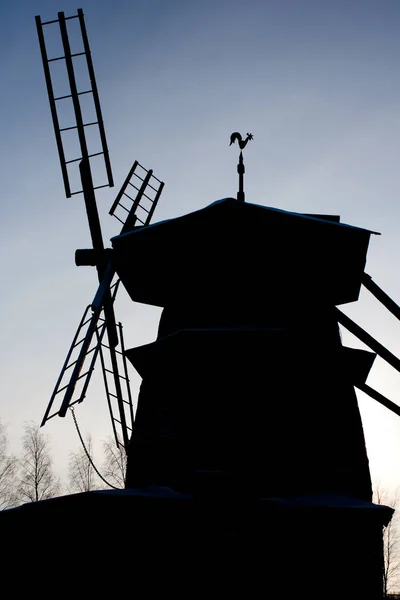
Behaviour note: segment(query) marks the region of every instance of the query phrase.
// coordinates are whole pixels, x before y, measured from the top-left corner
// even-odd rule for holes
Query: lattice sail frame
[[[109,212],[109,214],[115,217],[123,226],[123,232],[132,228],[132,227],[140,225],[144,226],[149,225],[161,194],[164,187],[164,183],[155,177],[152,170],[147,170],[137,161],[135,161],[124,182]],[[136,193],[135,199],[128,193],[132,188]],[[134,214],[134,221],[128,216]]]
[[[106,329],[106,322],[103,303],[104,297],[99,300],[95,300],[86,307],[73,339],[65,361],[50,400],[41,424],[42,426],[55,416],[65,416],[68,408],[84,400],[94,369],[95,364]],[[110,287],[112,300],[114,303],[119,284],[119,278]],[[90,363],[86,370],[82,373],[85,362],[90,357]],[[57,407],[52,411],[55,402]]]
[[[72,190],[70,166],[78,163],[83,159],[92,159],[96,157],[102,157],[104,163],[106,183],[96,184],[94,189],[105,187],[112,187],[114,184],[102,113],[88,38],[82,9],[78,9],[77,15],[66,17],[63,12],[58,12],[58,19],[42,22],[40,16],[35,17],[51,113],[66,196],[82,193],[82,189]],[[59,25],[61,41],[63,48],[63,56],[48,57],[44,28],[49,26],[53,27]],[[69,93],[56,96],[53,89],[57,84],[51,70],[51,64],[59,61],[65,66],[69,88]],[[69,39],[67,22],[77,18],[79,23],[83,48],[83,52],[72,52]],[[84,56],[86,60],[87,77],[90,87],[89,89],[80,89],[78,84],[74,66],[74,59],[80,56]],[[68,157],[65,139],[65,132],[76,132],[81,152],[80,156]],[[75,121],[66,127],[60,127],[60,116],[63,111],[62,107],[66,100],[72,102]],[[95,117],[95,121],[85,121],[80,99],[85,96],[90,96],[93,101]],[[97,130],[99,141],[98,151],[89,151],[90,144],[85,133],[88,128]],[[80,180],[77,173],[76,181]]]

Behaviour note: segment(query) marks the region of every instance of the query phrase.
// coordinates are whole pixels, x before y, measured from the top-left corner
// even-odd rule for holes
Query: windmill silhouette
[[[134,239],[141,239],[140,231],[148,228],[165,183],[155,177],[152,170],[148,170],[135,161],[109,211],[123,225],[119,236],[115,237],[114,250],[105,249],[96,202],[95,190],[114,185],[99,97],[83,13],[79,8],[76,15],[68,18],[60,11],[56,19],[44,23],[37,15],[36,24],[55,135],[66,196],[83,194],[93,248],[76,250],[75,260],[77,265],[96,266],[100,285],[92,302],[86,307],[42,421],[42,425],[55,416],[65,417],[68,409],[85,399],[96,360],[100,360],[112,426],[116,442],[127,450],[132,432],[134,417],[121,324],[116,322],[113,306],[120,282],[115,272],[115,264],[119,262],[119,269],[123,274],[124,268],[118,248],[131,238],[124,235],[134,230],[139,233]],[[400,360],[341,311],[335,307],[336,320],[383,359],[400,372]],[[360,372],[364,376],[353,378],[355,386],[400,416],[400,407],[366,384],[365,380],[374,358],[354,352]],[[366,274],[361,276],[361,284],[399,319],[400,307]],[[51,65],[56,62],[60,63],[65,67],[70,93],[55,97]],[[58,28],[64,55],[48,57],[45,36],[46,27]],[[68,32],[68,23],[78,21],[83,51],[71,50]],[[90,89],[78,89],[75,65],[77,59],[82,60],[90,82]],[[80,153],[79,157],[67,156],[64,135],[73,133],[79,142]],[[66,102],[73,106],[74,122],[64,127],[60,127],[60,118]],[[81,104],[83,98],[92,100],[96,120],[85,121]],[[237,141],[242,151],[253,137],[249,132],[244,140],[238,131],[230,135],[230,146]],[[244,165],[242,152],[240,152],[238,200],[244,201],[243,182]],[[89,145],[93,142],[89,131],[98,131],[99,146],[89,153]],[[337,224],[340,218],[324,215],[304,215]],[[144,278],[158,280],[152,264]],[[166,223],[154,231],[167,231],[174,226]],[[125,286],[128,291],[132,285],[130,277],[126,277]],[[193,217],[187,216],[182,222],[193,221]],[[147,250],[153,256],[155,247]],[[160,301],[150,302],[163,306]],[[139,276],[143,278],[143,266]],[[157,271],[161,280],[164,275]],[[143,256],[143,264],[148,259]],[[131,297],[138,296],[133,291]],[[145,296],[138,301],[145,301]]]
[[[60,12],[56,21],[46,23],[36,20],[66,195],[83,193],[94,247],[76,252],[76,264],[96,266],[100,285],[78,328],[42,424],[85,398],[95,361],[100,356],[115,438],[128,452],[127,490],[55,500],[37,510],[53,510],[68,521],[63,530],[66,536],[77,518],[95,534],[100,546],[113,513],[123,517],[127,526],[135,522],[133,550],[148,583],[153,574],[152,561],[167,574],[190,572],[196,584],[196,565],[189,562],[199,548],[207,588],[217,580],[221,594],[253,596],[264,583],[266,568],[270,595],[277,597],[287,572],[285,540],[293,539],[291,570],[301,595],[319,599],[324,585],[337,597],[343,597],[343,589],[357,597],[379,598],[382,561],[381,549],[382,527],[391,519],[392,509],[372,505],[370,476],[355,386],[398,414],[399,407],[365,383],[376,353],[400,371],[400,361],[336,307],[357,300],[362,285],[399,319],[400,309],[364,272],[371,231],[343,224],[338,216],[294,213],[244,202],[242,153],[239,164],[239,192],[237,198],[226,198],[193,213],[166,222],[149,224],[164,184],[135,162],[109,212],[123,211],[121,233],[112,239],[112,251],[104,248],[94,190],[113,183],[101,112],[82,10],[78,10],[78,18],[92,89],[77,90],[67,31],[67,18]],[[127,351],[112,308],[118,287],[117,274],[132,300],[164,307],[156,341]],[[54,97],[49,64],[53,60],[65,61],[71,94]],[[59,25],[64,52],[62,57],[47,58],[43,27]],[[131,361],[143,379],[134,421],[125,357]],[[63,129],[76,131],[81,151],[79,158],[65,159]],[[66,128],[59,127],[57,102],[72,101],[76,123]],[[339,323],[361,340],[373,353],[344,347],[340,340]],[[92,95],[97,117],[94,122],[84,122],[79,101],[84,95]],[[89,154],[85,131],[98,127],[101,149]],[[101,157],[106,177],[93,183],[92,161]],[[80,189],[72,188],[69,168],[79,164]],[[24,507],[25,524],[34,530],[33,507]],[[131,567],[130,553],[116,559],[113,566]],[[236,132],[230,137],[242,150],[249,140]],[[133,257],[141,256],[139,269],[132,271]],[[131,186],[137,190],[134,199],[127,192]],[[109,374],[115,388],[109,389]]]
[[[60,11],[56,20],[42,22],[40,16],[36,16],[36,24],[55,135],[66,196],[83,194],[93,248],[77,250],[75,256],[75,264],[95,266],[98,274],[99,286],[93,300],[86,308],[74,337],[41,424],[56,416],[64,417],[71,406],[84,401],[96,362],[99,356],[114,436],[117,444],[127,448],[133,421],[133,410],[121,323],[117,323],[113,307],[119,284],[110,256],[110,250],[105,249],[94,190],[114,184],[100,102],[86,29],[83,11],[79,8],[76,15],[68,18]],[[165,184],[155,177],[152,170],[146,170],[139,162],[135,161],[109,211],[122,225],[121,234],[137,227],[145,227],[149,225]],[[56,61],[65,67],[70,92],[57,97],[54,92],[54,76],[50,68]],[[48,56],[45,35],[47,28],[58,28],[63,48],[63,56]],[[68,27],[72,20],[78,20],[83,50],[74,52],[70,46]],[[79,58],[90,84],[90,89],[79,89],[77,82],[75,62]],[[74,134],[81,152],[79,156],[67,156],[70,143],[64,136]],[[74,121],[65,127],[60,127],[60,115],[69,107],[73,107]],[[96,119],[86,122],[81,104],[83,98],[91,103]],[[89,151],[90,146],[93,142],[93,131],[98,137],[97,147]],[[94,182],[94,172],[98,181]]]
[[[240,158],[238,206],[226,200],[196,213],[161,224],[149,225],[165,184],[135,161],[109,211],[122,225],[121,233],[113,239],[113,249],[105,249],[96,202],[95,189],[114,185],[100,103],[83,13],[79,8],[77,15],[68,18],[60,11],[57,19],[43,23],[38,15],[36,22],[51,112],[66,196],[83,193],[93,248],[76,250],[76,265],[95,265],[98,274],[99,286],[91,303],[86,307],[42,421],[42,425],[55,416],[64,417],[68,409],[85,399],[96,360],[100,360],[113,431],[117,442],[128,451],[134,420],[126,357],[138,356],[138,351],[125,351],[121,324],[116,322],[113,306],[120,282],[116,270],[132,299],[165,307],[166,315],[177,310],[171,306],[179,295],[188,297],[188,282],[207,270],[215,291],[219,288],[219,304],[229,288],[227,274],[232,266],[224,263],[226,290],[220,289],[221,270],[217,275],[211,261],[219,255],[223,226],[229,231],[229,223],[235,222],[238,232],[241,225],[238,217],[240,209],[243,221],[254,227],[251,215],[256,213],[255,205],[244,204],[243,179],[244,169],[242,151]],[[397,405],[366,384],[366,379],[376,353],[400,372],[400,360],[335,306],[335,320],[373,350],[375,354],[347,349],[343,354],[353,366],[352,384],[397,414],[400,410]],[[361,284],[399,319],[400,308],[366,273],[362,273],[366,248],[354,250],[354,260],[360,262],[353,282],[350,277],[349,262],[343,261],[340,274],[331,256],[335,271],[329,272],[321,262],[319,278],[332,293],[335,285],[347,286],[352,300],[357,299]],[[278,219],[276,210],[259,207],[259,217],[268,230],[269,221],[286,222],[283,214],[293,214],[287,221],[292,246],[295,238],[301,246],[301,231],[309,227],[321,245],[326,241],[319,237],[319,231],[337,232],[337,239],[353,234],[358,229],[339,224],[339,217],[322,215],[303,215],[281,211]],[[165,277],[181,249],[177,240],[184,240],[195,256],[192,271],[166,282]],[[66,70],[70,93],[59,96],[54,95],[51,67],[52,62],[61,62]],[[64,52],[62,56],[48,57],[45,39],[45,27],[58,27]],[[90,89],[77,89],[74,59],[83,57],[91,84]],[[78,20],[84,51],[72,52],[67,27],[71,20]],[[64,135],[67,131],[74,133],[79,141],[80,157],[66,157]],[[210,229],[215,251],[213,257],[202,245],[202,231],[196,239],[198,223]],[[136,245],[144,251],[136,280],[130,264],[131,248]],[[73,105],[74,123],[60,127],[59,116],[65,101]],[[92,99],[96,119],[86,123],[81,106],[82,97]],[[244,140],[239,132],[234,132],[230,138],[230,146],[237,141],[241,151],[253,137],[249,132]],[[89,153],[88,130],[98,131],[100,146]],[[189,300],[202,312],[200,297],[204,301],[203,290],[196,290],[197,298]],[[246,301],[238,286],[230,291],[237,296],[236,305]],[[279,258],[273,268],[273,274],[283,273],[284,267]],[[319,294],[314,281],[309,279],[310,289]],[[166,329],[162,324],[170,319],[163,316],[159,331]],[[232,301],[227,302],[223,310],[229,313]],[[193,244],[194,239],[202,250],[198,253]],[[308,258],[310,265],[314,258],[310,248]],[[160,246],[165,249],[157,264]],[[287,285],[278,277],[281,289]],[[71,182],[80,181],[80,185],[74,188]],[[186,308],[180,305],[180,313],[185,314]],[[260,230],[258,235],[261,240],[265,234]],[[232,271],[230,280],[235,281],[235,275]],[[345,302],[339,298],[335,305]],[[99,170],[99,159],[104,171]],[[170,254],[175,246],[175,256]],[[224,224],[224,210],[227,220]],[[76,170],[79,165],[79,178]]]

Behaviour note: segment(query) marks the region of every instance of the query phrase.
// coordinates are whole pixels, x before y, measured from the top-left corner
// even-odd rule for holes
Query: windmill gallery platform
[[[120,573],[113,578],[114,592],[130,589],[153,595],[165,591],[192,597],[202,594],[250,598],[260,593],[271,598],[292,598],[293,588],[301,598],[382,598],[382,528],[391,519],[392,509],[373,504],[367,454],[354,385],[366,379],[375,354],[342,347],[336,306],[358,300],[371,231],[341,224],[338,217],[292,213],[227,198],[185,216],[128,231],[112,239],[114,267],[132,300],[164,307],[156,341],[125,352],[143,379],[128,454],[127,489],[73,495],[22,506],[0,514],[1,532],[11,550],[24,537],[35,538],[34,563],[50,570],[64,568],[89,580],[94,568],[103,584],[106,572]]]

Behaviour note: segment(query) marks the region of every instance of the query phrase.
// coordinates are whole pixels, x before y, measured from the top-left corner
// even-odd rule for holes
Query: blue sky
[[[400,302],[398,271],[400,221],[398,159],[400,132],[400,78],[398,68],[400,53],[400,6],[397,0],[372,1],[250,0],[155,1],[69,2],[3,0],[0,42],[2,73],[0,157],[2,190],[1,246],[2,309],[0,318],[3,343],[0,350],[0,417],[8,424],[11,441],[17,451],[23,420],[40,420],[84,307],[90,302],[96,287],[96,272],[74,266],[74,249],[90,244],[82,198],[65,199],[34,22],[37,13],[46,21],[55,18],[59,9],[72,16],[80,6],[84,10],[105,123],[116,187],[98,193],[98,203],[106,240],[118,233],[118,225],[107,212],[134,158],[167,183],[154,219],[175,217],[206,205],[219,198],[237,194],[237,148],[228,148],[231,131],[252,132],[255,140],[246,147],[246,200],[293,211],[340,214],[343,222],[381,232],[370,243],[367,271],[393,298]],[[373,477],[394,486],[400,485],[400,418],[359,394]],[[399,324],[363,292],[358,302],[343,309],[400,357]],[[116,315],[124,322],[128,348],[154,339],[159,310],[129,303],[121,293]],[[77,413],[83,430],[92,433],[96,447],[110,431],[101,384],[94,382],[93,391]],[[52,437],[59,470],[64,470],[69,451],[79,445],[70,418],[53,420],[46,428]],[[378,359],[367,382],[400,404],[399,376]],[[133,377],[135,392],[140,381]]]

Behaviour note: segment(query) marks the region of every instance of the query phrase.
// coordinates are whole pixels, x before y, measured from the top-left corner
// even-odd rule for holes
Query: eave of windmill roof
[[[246,202],[242,206],[251,208],[250,210],[254,209],[263,210],[284,216],[288,216],[297,217],[304,221],[324,223],[328,223],[335,227],[347,228],[355,230],[364,231],[370,234],[380,235],[380,233],[372,230],[351,225],[340,222],[336,222],[329,219],[323,219],[323,218],[286,210],[273,207]],[[181,216],[156,222],[146,227],[147,230],[156,229],[159,227],[186,217],[190,217],[195,218],[196,214],[201,214],[207,209],[221,204],[234,203],[239,202],[235,199],[228,196],[227,198],[219,199],[200,209],[191,213],[187,213]],[[130,231],[115,237],[124,237],[131,234],[133,232]],[[143,228],[138,228],[139,230]]]

